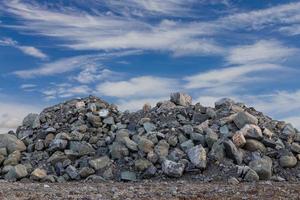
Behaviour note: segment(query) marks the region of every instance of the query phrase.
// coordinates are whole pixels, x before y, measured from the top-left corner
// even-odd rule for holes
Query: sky
[[[144,103],[155,105],[156,102],[169,99],[169,93],[179,91],[191,94],[194,103],[198,102],[207,106],[213,106],[215,101],[224,97],[228,97],[251,106],[275,119],[288,121],[300,129],[300,53],[300,1],[287,0],[121,0],[0,0],[0,132],[16,128],[22,121],[23,117],[32,112],[39,113],[46,107],[73,98],[95,95],[117,105],[122,110],[136,110],[141,108]]]

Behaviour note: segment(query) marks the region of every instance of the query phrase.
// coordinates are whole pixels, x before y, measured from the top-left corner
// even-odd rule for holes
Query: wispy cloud
[[[102,65],[101,61],[115,57],[126,56],[139,53],[139,51],[124,51],[120,52],[108,53],[97,54],[78,56],[71,57],[69,58],[65,58],[55,61],[44,64],[40,67],[26,70],[19,70],[12,73],[22,78],[30,78],[42,76],[48,76],[60,74],[72,71],[76,69],[81,69],[93,67]]]
[[[116,97],[124,97],[124,98],[133,96],[138,97],[156,97],[171,93],[173,91],[179,88],[179,85],[177,81],[178,80],[167,78],[148,76],[141,76],[139,77],[135,77],[128,80],[122,81],[113,82],[109,81],[102,83],[97,86],[97,90],[99,94],[107,96]]]
[[[40,50],[36,48],[31,46],[27,46],[19,45],[17,41],[13,40],[10,38],[2,38],[4,39],[0,39],[0,46],[6,46],[13,47],[20,50],[21,51],[25,54],[30,56],[42,59],[47,59],[45,58],[49,57]]]

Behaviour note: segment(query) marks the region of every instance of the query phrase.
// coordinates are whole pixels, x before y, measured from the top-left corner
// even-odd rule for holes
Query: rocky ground
[[[234,185],[223,182],[205,183],[194,180],[172,180],[145,180],[138,182],[111,182],[94,183],[78,182],[56,183],[25,183],[21,182],[9,183],[4,181],[0,182],[0,199],[6,200],[15,199],[37,200],[44,199],[66,199],[70,200],[77,199],[83,200],[106,199],[168,199],[186,200],[207,199],[293,199],[299,199],[300,189],[300,183],[273,182],[267,181],[256,183],[241,183]]]

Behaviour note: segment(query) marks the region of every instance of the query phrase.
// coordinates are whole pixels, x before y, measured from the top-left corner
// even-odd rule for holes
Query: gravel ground
[[[133,183],[112,182],[92,183],[80,182],[58,183],[24,183],[18,182],[16,183],[0,182],[0,199],[7,200],[24,199],[28,200],[63,199],[71,200],[78,199],[83,200],[106,199],[169,199],[187,200],[202,199],[300,199],[300,183],[274,182],[244,183],[233,185],[225,183],[206,183],[195,181],[190,181],[186,180],[180,181],[171,180],[165,181],[160,181],[156,180],[152,181],[147,180]]]

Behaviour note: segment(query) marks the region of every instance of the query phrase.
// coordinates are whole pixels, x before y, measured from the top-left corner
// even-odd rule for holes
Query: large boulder
[[[15,136],[10,134],[0,134],[0,148],[7,148],[7,150],[9,154],[17,150],[22,152],[26,150],[26,147],[24,143]]]

